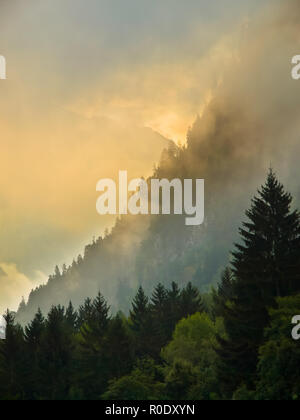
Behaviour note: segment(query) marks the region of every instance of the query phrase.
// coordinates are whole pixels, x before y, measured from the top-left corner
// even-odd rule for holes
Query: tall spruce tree
[[[134,361],[134,355],[132,343],[128,328],[127,327],[127,321],[121,314],[117,314],[110,322],[106,336],[104,346],[104,352],[105,368],[107,372],[107,376],[111,379],[118,378],[129,373],[133,367]]]
[[[29,347],[32,352],[35,352],[39,347],[41,343],[42,337],[45,327],[45,320],[43,315],[40,309],[38,309],[38,311],[35,316],[33,320],[29,323],[29,325],[25,327],[25,340]]]
[[[40,309],[39,308],[33,320],[25,328],[25,341],[26,345],[25,349],[27,356],[27,363],[29,367],[26,379],[26,398],[33,400],[39,397],[40,390],[40,383],[43,383],[43,379],[45,376],[43,371],[41,368],[42,348],[42,344],[45,334],[45,328],[46,324],[45,319]]]
[[[24,397],[25,389],[24,385],[27,374],[28,373],[27,368],[26,358],[24,350],[24,337],[22,328],[18,325],[15,324],[15,317],[13,313],[8,310],[7,311],[4,316],[6,323],[6,340],[0,340],[0,399],[5,400],[10,400],[21,399]]]
[[[219,340],[220,344],[219,352],[221,361],[219,372],[220,378],[224,385],[225,394],[229,397],[242,382],[251,388],[254,384],[258,355],[258,348],[262,344],[264,329],[268,324],[269,319],[268,308],[276,306],[275,298],[290,295],[299,291],[300,281],[300,223],[298,211],[291,211],[292,197],[284,189],[275,176],[274,172],[270,170],[266,183],[258,192],[258,196],[253,199],[251,209],[245,213],[249,219],[240,230],[242,243],[236,245],[232,263],[234,277],[233,288],[233,298],[229,303],[224,302],[222,313],[224,319],[227,336],[226,340]]]
[[[75,311],[72,303],[70,300],[68,307],[67,307],[65,316],[67,324],[72,331],[74,331],[76,328],[78,319],[78,315],[76,311]]]
[[[154,340],[152,328],[153,327],[152,322],[151,310],[148,297],[146,295],[142,287],[140,286],[136,295],[132,303],[132,309],[130,313],[131,328],[134,334],[135,338],[135,349],[138,357],[142,357],[148,355],[153,355],[153,348]]]
[[[99,334],[103,334],[106,330],[110,319],[109,314],[110,308],[101,293],[99,292],[97,296],[93,302],[93,306],[94,310],[93,315],[93,321],[94,327],[98,330]]]
[[[181,291],[179,288],[178,284],[174,282],[172,282],[171,287],[167,292],[168,298],[168,310],[167,319],[168,324],[169,338],[171,338],[174,331],[176,325],[181,319],[182,314],[181,313]]]
[[[132,309],[130,312],[130,316],[132,323],[132,329],[136,332],[142,332],[149,317],[150,309],[149,304],[149,300],[145,293],[143,288],[140,286],[136,295],[132,303]]]
[[[92,320],[94,311],[93,304],[92,300],[90,298],[86,298],[83,305],[80,305],[78,313],[77,324],[77,328],[80,329],[85,323],[89,323]]]
[[[101,293],[99,292],[96,298],[92,303],[92,306],[90,306],[90,301],[86,300],[86,304],[85,305],[88,311],[87,316],[86,323],[83,324],[81,328],[81,332],[83,339],[83,345],[93,351],[98,352],[100,348],[109,324],[110,319],[109,314],[110,308]]]
[[[181,318],[185,318],[194,314],[198,312],[203,312],[204,310],[204,306],[201,295],[200,294],[197,288],[193,286],[191,282],[189,282],[186,287],[182,290],[181,295]]]
[[[100,291],[97,296],[93,301],[87,300],[79,313],[81,318],[84,322],[81,327],[80,331],[81,339],[81,354],[79,360],[77,369],[81,370],[78,372],[79,384],[84,393],[84,398],[89,400],[97,399],[105,389],[109,375],[106,357],[106,336],[111,320],[109,313],[110,309]]]
[[[51,308],[45,323],[45,333],[42,341],[41,350],[41,368],[44,374],[44,378],[40,386],[41,397],[44,399],[57,400],[66,399],[70,388],[70,381],[72,368],[74,345],[72,334],[66,323],[64,307],[58,305]]]
[[[153,333],[155,337],[155,342],[156,352],[159,356],[161,350],[168,342],[169,335],[168,332],[168,312],[169,308],[168,301],[168,294],[166,288],[160,283],[154,290],[151,299],[151,312],[153,324]]]

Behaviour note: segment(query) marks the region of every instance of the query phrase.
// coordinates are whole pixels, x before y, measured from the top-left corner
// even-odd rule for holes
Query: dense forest
[[[246,213],[247,220],[243,223],[228,266],[224,271],[217,287],[204,294],[189,282],[183,288],[174,281],[167,286],[159,282],[150,295],[140,286],[131,304],[128,316],[122,312],[112,313],[101,292],[93,299],[86,299],[77,311],[71,302],[66,306],[53,306],[46,317],[39,309],[34,318],[24,328],[16,322],[14,314],[8,311],[5,316],[7,324],[7,338],[0,342],[0,398],[18,400],[153,400],[222,400],[300,400],[300,344],[291,338],[292,318],[300,312],[300,215],[292,206],[292,196],[285,190],[271,169],[266,181],[252,201],[251,207]]]

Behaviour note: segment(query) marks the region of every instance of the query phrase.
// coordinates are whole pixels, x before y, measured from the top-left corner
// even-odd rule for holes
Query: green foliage
[[[114,380],[110,382],[107,392],[102,395],[102,399],[107,400],[164,400],[165,388],[163,381],[162,369],[158,366],[157,367],[152,359],[143,359],[138,365],[130,374],[119,379]]]
[[[300,295],[277,299],[278,307],[275,309],[270,309],[270,325],[265,332],[265,343],[260,347],[259,354],[258,373],[259,377],[257,385],[256,398],[266,400],[300,400],[300,349],[299,342],[292,339],[291,334],[291,322],[295,314],[300,314]]]
[[[243,385],[238,388],[234,393],[233,396],[233,400],[236,401],[248,401],[255,400],[255,391],[250,391],[247,387],[247,386],[243,384]]]
[[[222,319],[217,319],[215,323],[204,313],[198,313],[190,317],[179,322],[174,333],[173,339],[167,347],[162,352],[162,357],[167,363],[166,374],[167,390],[171,398],[178,399],[209,399],[215,395],[218,389],[215,365],[216,367],[217,355],[214,349],[217,343],[216,338],[217,334],[224,337],[224,329]]]

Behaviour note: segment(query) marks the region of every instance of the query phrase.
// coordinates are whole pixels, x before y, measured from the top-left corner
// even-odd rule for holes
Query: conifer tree
[[[61,277],[61,273],[59,267],[56,265],[54,274],[55,278],[59,279]]]
[[[102,333],[106,331],[109,321],[109,314],[110,308],[101,293],[99,292],[96,298],[93,303],[93,323],[95,327],[98,330],[99,334],[104,334]]]
[[[168,331],[168,294],[166,288],[160,283],[154,290],[151,299],[151,311],[153,326],[153,333],[155,337],[155,341],[156,353],[159,354],[162,348],[167,344],[169,336]]]
[[[41,311],[40,307],[33,320],[29,325],[25,327],[25,340],[29,346],[31,350],[36,351],[37,347],[40,346],[43,332],[45,328],[45,320]]]
[[[271,170],[264,185],[253,200],[250,210],[246,212],[248,219],[240,230],[242,243],[236,245],[232,263],[234,278],[233,297],[229,304],[224,306],[223,314],[228,340],[220,340],[220,349],[219,353],[221,357],[220,378],[224,383],[226,392],[229,396],[242,382],[250,388],[254,386],[258,349],[263,340],[263,332],[269,321],[268,308],[275,307],[275,297],[283,297],[295,293],[299,290],[300,282],[300,224],[298,211],[291,211],[292,196],[287,193],[277,179],[273,171]]]
[[[98,296],[94,300],[91,305],[89,300],[86,300],[85,307],[86,313],[84,317],[86,317],[86,322],[82,325],[81,329],[82,335],[84,342],[85,347],[89,347],[95,351],[99,350],[99,347],[107,330],[108,325],[109,321],[109,312],[110,308],[108,307],[107,303],[99,291]]]
[[[134,333],[135,337],[135,344],[137,355],[140,357],[153,354],[153,340],[154,342],[152,327],[151,311],[148,297],[146,296],[144,291],[142,287],[140,286],[136,295],[132,303],[132,309],[130,312],[131,327]]]
[[[167,293],[168,293],[168,297],[169,301],[173,302],[173,303],[175,307],[178,303],[180,299],[180,290],[178,285],[176,282],[172,282],[171,286],[171,290],[170,288]]]
[[[17,311],[19,315],[23,315],[26,311],[26,303],[24,297],[22,297],[22,300],[19,306],[18,311]]]
[[[181,295],[181,291],[177,283],[172,282],[171,287],[167,292],[167,310],[166,319],[167,341],[169,342],[171,339],[176,325],[182,318]]]
[[[26,369],[27,365],[24,350],[24,338],[22,328],[18,325],[15,324],[15,317],[13,313],[8,310],[7,311],[4,316],[6,323],[6,340],[0,340],[0,394],[2,399],[14,400],[15,399],[22,399],[24,396],[24,385],[27,372]]]
[[[126,326],[126,320],[122,318],[120,314],[118,314],[110,321],[108,330],[105,339],[105,347],[104,351],[105,365],[108,377],[111,379],[117,378],[130,372],[133,366],[134,356],[132,341],[128,329]]]
[[[142,287],[140,286],[136,295],[132,303],[132,309],[130,312],[130,316],[132,323],[132,327],[135,332],[141,332],[144,328],[148,321],[150,312],[149,300],[144,291]]]
[[[224,308],[227,302],[232,300],[234,296],[233,295],[233,286],[234,288],[233,281],[234,281],[233,274],[231,268],[227,267],[222,275],[221,281],[216,291],[214,288],[212,292],[213,306],[213,313],[214,317],[222,316]]]
[[[198,312],[202,312],[204,311],[204,307],[201,296],[197,288],[193,286],[191,282],[189,282],[186,287],[182,290],[181,295],[181,318],[185,318],[194,314]]]
[[[77,328],[80,329],[84,323],[89,323],[92,319],[94,310],[92,300],[89,298],[85,299],[85,300],[83,305],[80,305],[79,310],[77,322]]]
[[[57,400],[66,399],[69,391],[73,357],[73,352],[74,346],[72,334],[66,323],[64,307],[59,305],[52,307],[48,315],[45,325],[45,335],[42,341],[41,352],[41,368],[44,374],[44,379],[40,385],[42,398],[46,398],[52,400]]]
[[[161,312],[164,310],[167,299],[167,291],[165,287],[160,283],[155,287],[151,299],[151,304],[153,309],[157,312]]]
[[[41,368],[41,360],[43,356],[42,351],[42,343],[45,336],[45,320],[43,315],[40,309],[39,309],[32,321],[25,328],[26,360],[29,367],[27,376],[26,381],[26,392],[27,398],[31,400],[37,398],[40,392],[39,385],[43,382],[44,374]]]
[[[110,309],[100,291],[97,296],[93,301],[86,299],[85,304],[79,309],[79,317],[82,323],[80,330],[81,336],[81,349],[82,351],[80,363],[81,371],[81,384],[85,389],[87,399],[93,399],[98,398],[106,385],[109,376],[105,351],[109,351],[106,347],[106,336],[110,322],[109,311]]]
[[[67,309],[66,312],[65,316],[67,324],[71,329],[72,331],[76,329],[77,322],[78,318],[78,314],[77,313],[74,309],[72,302],[70,301]]]

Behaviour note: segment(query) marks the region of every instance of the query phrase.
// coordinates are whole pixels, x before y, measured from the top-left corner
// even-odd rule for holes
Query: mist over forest
[[[9,307],[0,319],[0,400],[85,400],[112,401],[114,415],[129,401],[179,401],[191,401],[199,411],[201,400],[300,400],[300,214],[299,156],[300,152],[300,82],[292,71],[300,39],[300,0],[247,0],[220,2],[160,0],[101,0],[29,1],[15,0],[0,4],[0,37],[3,30],[6,48],[14,52],[6,62],[16,65],[2,89],[9,94],[7,102],[0,99],[0,123],[5,141],[0,156],[0,166],[5,176],[0,178],[2,248],[0,254],[0,308]],[[100,215],[106,197],[113,195],[122,209],[122,195],[112,188],[99,200],[101,189],[98,179],[116,181],[117,177],[146,179],[152,198],[152,180],[205,180],[205,216],[203,225],[187,226],[186,215]],[[42,57],[45,68],[34,69]],[[170,197],[172,209],[178,197]],[[19,40],[15,27],[25,36]],[[9,27],[10,18],[19,25]],[[143,204],[142,192],[136,206]]]
[[[173,143],[163,152],[159,165],[155,168],[153,176],[159,178],[205,178],[205,224],[200,227],[185,227],[181,216],[126,216],[119,219],[112,231],[94,241],[85,248],[83,255],[76,257],[70,267],[57,267],[46,285],[41,286],[32,292],[27,303],[22,302],[18,314],[18,321],[29,321],[39,307],[47,312],[53,304],[67,305],[70,300],[77,306],[85,298],[101,292],[112,304],[113,308],[128,311],[130,301],[140,284],[149,292],[158,283],[168,286],[175,280],[182,288],[190,281],[204,293],[220,280],[220,274],[230,259],[231,248],[236,239],[242,216],[258,186],[262,184],[268,169],[272,167],[286,186],[296,197],[296,205],[299,195],[297,156],[299,152],[299,124],[298,111],[300,103],[297,86],[290,76],[290,52],[297,50],[300,8],[297,2],[290,1],[271,10],[267,8],[250,27],[245,28],[238,49],[238,57],[233,54],[230,67],[226,69],[223,79],[202,113],[188,132],[186,144],[180,146]]]

